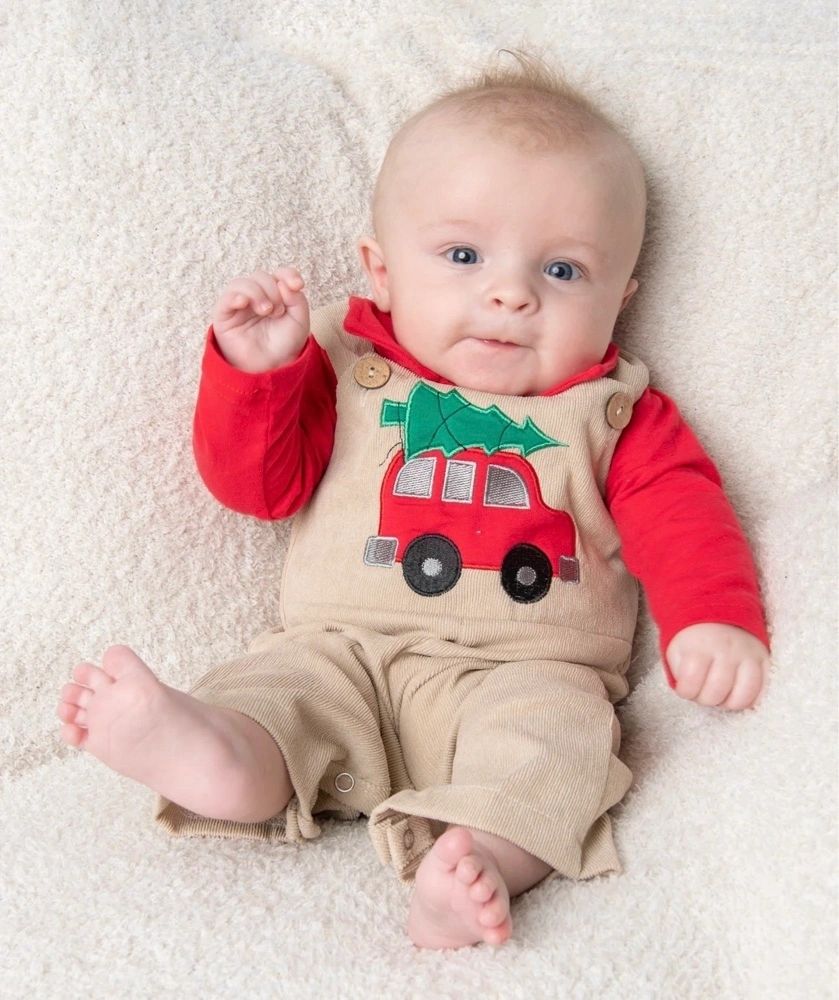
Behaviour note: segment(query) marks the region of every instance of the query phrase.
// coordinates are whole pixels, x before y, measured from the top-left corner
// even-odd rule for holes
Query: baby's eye
[[[474,254],[477,256],[475,251],[472,248],[464,246],[457,246],[451,248],[445,252],[445,257],[455,263],[471,263],[475,262],[467,259],[469,254]],[[454,253],[455,255],[454,260],[448,255]]]
[[[562,280],[575,280],[573,272],[577,271],[577,277],[581,277],[581,272],[577,266],[567,261],[555,261],[550,264],[546,270],[551,276],[556,277]]]

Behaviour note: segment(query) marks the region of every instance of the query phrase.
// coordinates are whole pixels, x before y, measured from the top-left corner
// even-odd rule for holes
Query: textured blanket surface
[[[3,553],[0,712],[0,992],[3,998],[300,997],[824,998],[837,996],[836,289],[836,27],[833,3],[725,2],[515,0],[328,3],[7,0],[0,11],[0,235],[0,399],[0,549]],[[152,824],[153,794],[60,742],[55,704],[73,666],[115,643],[128,643],[170,684],[181,689],[275,622],[288,523],[266,523],[225,510],[207,493],[194,468],[190,436],[200,359],[212,301],[230,278],[259,268],[294,263],[304,274],[313,308],[344,294],[369,294],[354,243],[370,226],[367,202],[392,129],[444,86],[467,77],[501,46],[536,46],[632,133],[650,174],[649,230],[638,269],[640,289],[619,321],[616,338],[647,361],[655,384],[674,396],[719,468],[759,564],[773,643],[772,682],[758,711],[730,714],[682,701],[666,686],[649,617],[643,610],[631,670],[633,691],[618,709],[633,787],[612,814],[624,873],[583,882],[555,879],[514,901],[512,942],[440,954],[414,949],[404,930],[409,892],[376,858],[363,823],[328,821],[320,838],[303,846],[169,837]]]

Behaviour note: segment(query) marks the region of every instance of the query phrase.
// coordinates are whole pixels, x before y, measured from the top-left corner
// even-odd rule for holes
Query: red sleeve
[[[308,501],[319,482],[331,455],[336,417],[335,398],[336,378],[327,354],[311,334],[297,359],[276,369],[256,374],[238,370],[221,355],[211,324],[207,333],[193,426],[193,449],[199,474],[210,492],[224,505],[236,511],[263,519],[279,519],[292,515]]]
[[[725,494],[718,471],[679,412],[673,401],[661,392],[649,387],[634,406],[632,419],[618,442],[606,482],[606,502],[621,537],[624,563],[644,587],[650,611],[658,627],[662,660],[670,687],[675,683],[664,656],[667,646],[676,633],[693,623],[708,622],[731,624],[750,632],[768,647],[769,643],[753,558],[735,514]]]

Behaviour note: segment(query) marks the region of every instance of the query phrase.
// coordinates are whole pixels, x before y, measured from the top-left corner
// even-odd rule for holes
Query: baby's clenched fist
[[[290,266],[269,272],[262,270],[232,280],[221,293],[212,311],[212,325],[219,348],[230,364],[246,372],[257,373],[280,367],[298,357],[309,335],[309,304],[303,292],[304,282],[299,272]]]
[[[676,681],[675,691],[679,696],[706,706],[713,706],[730,710],[739,710],[750,707],[756,703],[767,682],[770,661],[769,652],[762,642],[746,631],[734,626],[716,623],[699,623],[685,628],[675,635],[668,645],[666,652],[667,663]]]

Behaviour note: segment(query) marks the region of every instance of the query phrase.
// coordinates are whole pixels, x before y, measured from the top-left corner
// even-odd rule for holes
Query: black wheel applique
[[[408,545],[402,560],[402,568],[405,581],[412,590],[424,596],[433,596],[444,593],[453,587],[461,575],[462,561],[458,549],[450,540],[441,535],[427,534],[418,537]]]
[[[550,588],[553,574],[551,564],[547,556],[538,548],[529,544],[520,544],[511,549],[504,558],[501,570],[501,582],[504,590],[514,600],[521,603],[531,603],[542,599]]]

